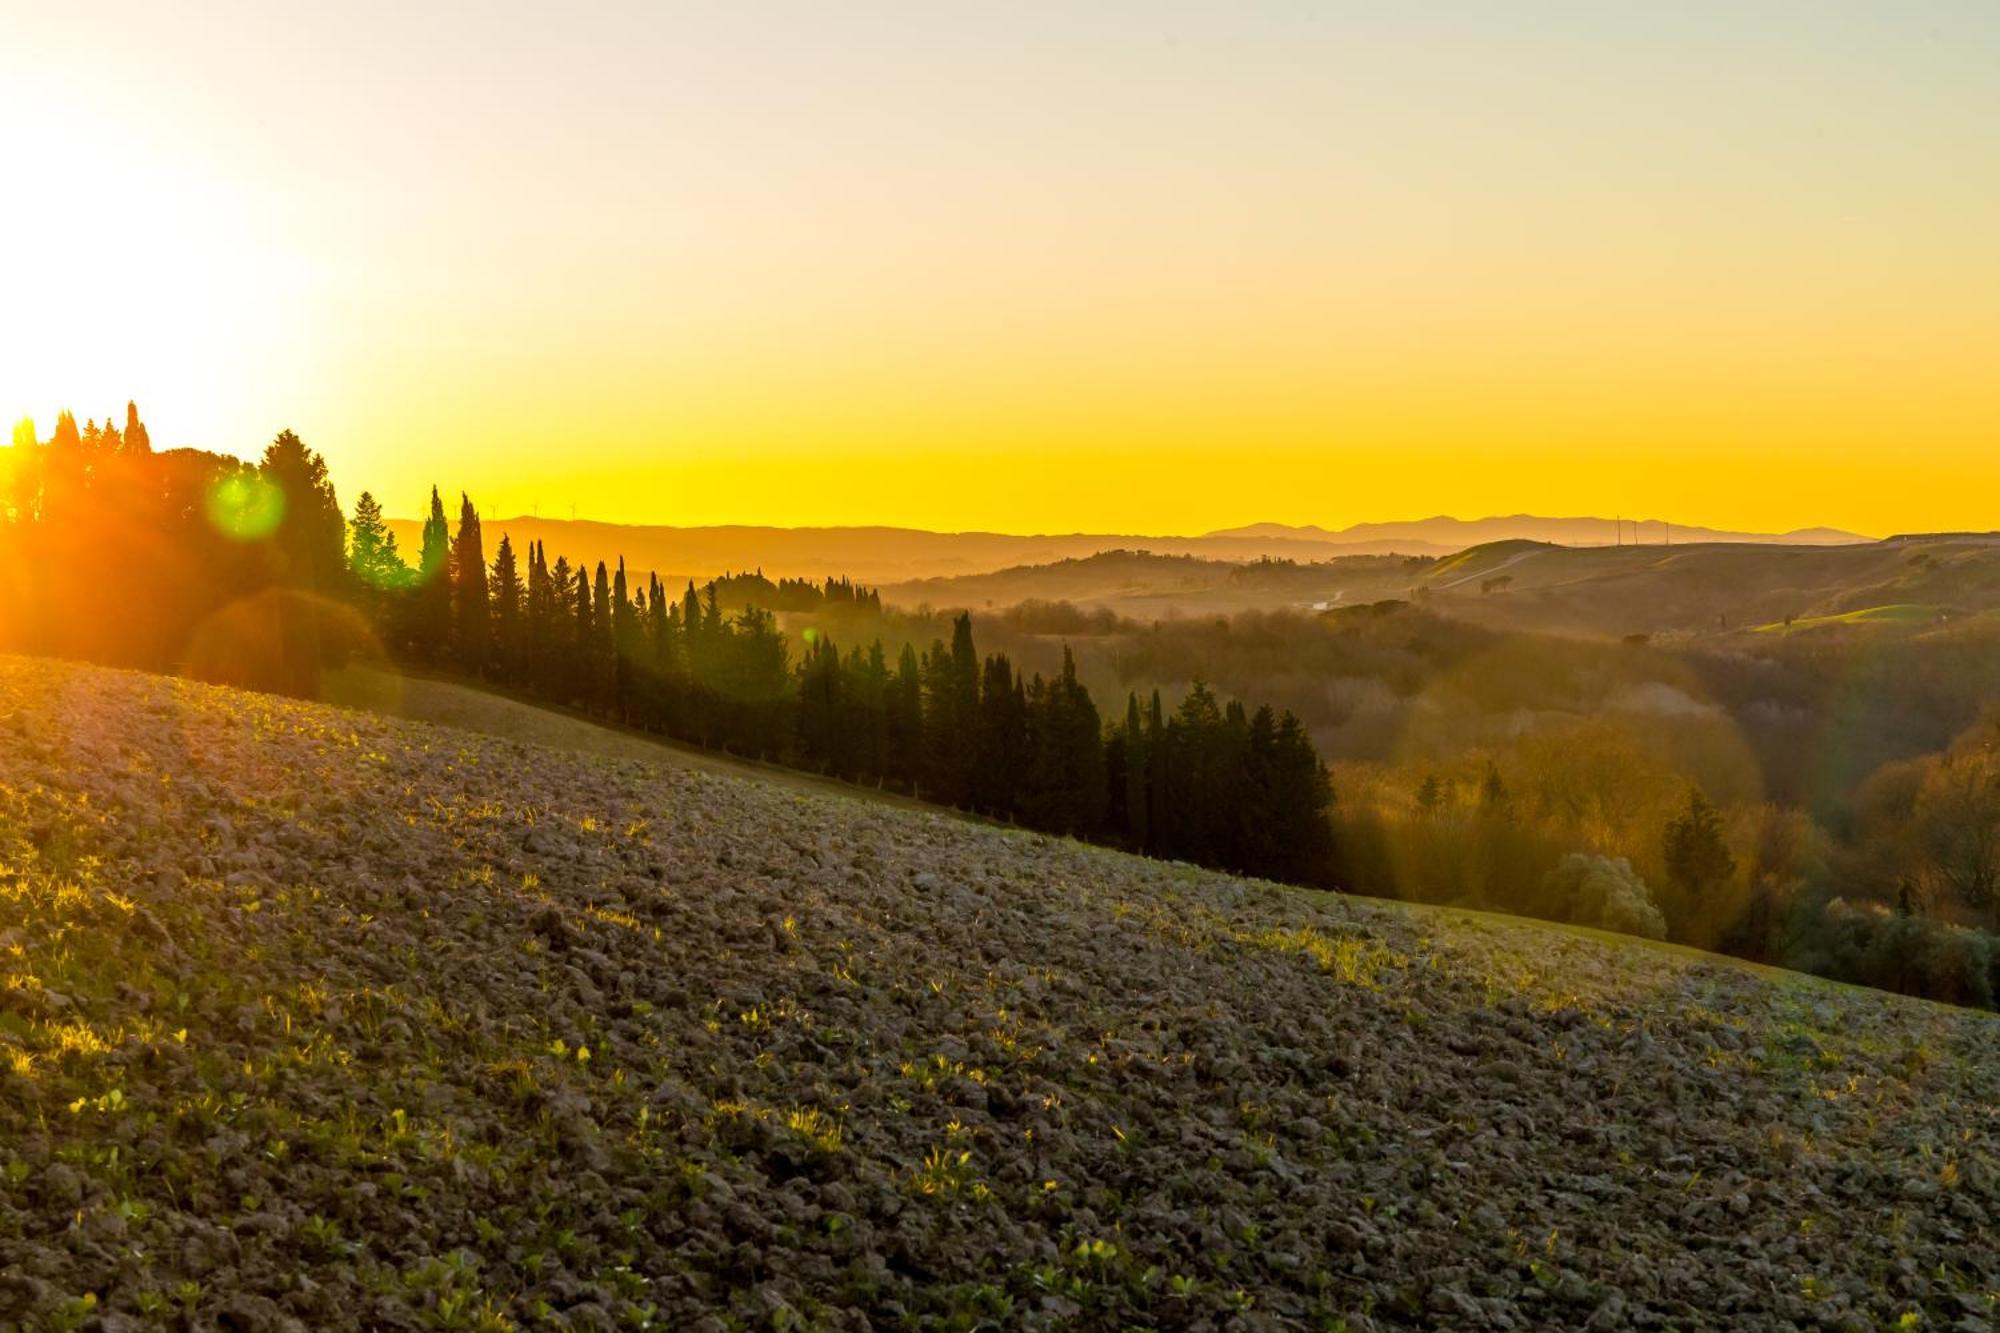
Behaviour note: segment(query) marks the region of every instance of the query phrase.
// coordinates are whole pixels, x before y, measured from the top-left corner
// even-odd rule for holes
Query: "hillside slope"
[[[1535,929],[1355,904],[892,807],[685,768],[590,756],[156,678],[0,659],[0,1316],[41,1326],[500,1327],[553,1318],[573,1327],[1295,1327],[1873,1326],[1984,1327],[1994,1316],[2000,1257],[1989,1223],[2000,1206],[2000,1019]]]

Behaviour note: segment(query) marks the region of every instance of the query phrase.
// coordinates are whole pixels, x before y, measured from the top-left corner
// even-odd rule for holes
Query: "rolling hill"
[[[1387,598],[1423,597],[1432,611],[1500,628],[1611,635],[1733,631],[1767,625],[1903,624],[1951,619],[2000,608],[2000,542],[1980,536],[1943,536],[1824,546],[1736,543],[1575,547],[1518,539],[1485,543],[1433,560],[1379,556],[1339,558],[1313,563],[1223,561],[1126,551],[963,577],[888,584],[884,599],[903,606],[1000,607],[1028,600],[1068,600],[1144,620],[1166,615],[1285,609],[1330,610]]]
[[[594,753],[118,672],[6,658],[0,688],[0,1319],[37,1327],[405,1328],[1323,1327],[1983,1327],[1996,1316],[2000,1257],[1988,1228],[2000,1205],[2000,1020],[1607,937],[1307,893],[684,763],[670,748]]]
[[[1359,555],[1444,555],[1483,541],[1512,537],[1608,544],[1613,541],[1611,520],[1514,518],[1465,521],[1443,518],[1416,522],[1360,525],[1341,532],[1267,524],[1198,536],[1084,533],[1027,535],[975,532],[939,532],[893,527],[809,527],[625,525],[521,516],[485,521],[488,548],[505,532],[519,546],[542,540],[551,557],[614,564],[622,556],[635,572],[657,572],[672,583],[759,568],[772,578],[846,576],[872,584],[990,573],[1002,569],[1084,558],[1108,551],[1132,550],[1226,562],[1276,558],[1305,562]],[[1849,534],[1822,531],[1782,535],[1728,534],[1730,540],[1783,542],[1864,540]],[[421,523],[410,520],[390,520],[401,550],[412,559],[421,548]],[[1708,530],[1687,529],[1691,537]]]

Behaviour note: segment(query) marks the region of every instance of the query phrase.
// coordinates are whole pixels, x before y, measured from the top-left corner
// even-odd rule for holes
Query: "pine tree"
[[[331,598],[345,594],[347,524],[337,502],[323,457],[308,448],[292,431],[282,431],[267,448],[259,465],[263,478],[284,496],[283,515],[275,536],[283,564],[283,580],[287,585]]]
[[[501,678],[512,681],[521,679],[525,658],[523,636],[524,601],[522,584],[509,534],[503,532],[492,567],[491,587],[495,652]]]
[[[1679,915],[1682,925],[1709,906],[1716,893],[1734,874],[1736,864],[1725,839],[1720,815],[1698,786],[1690,784],[1686,804],[1681,814],[1668,821],[1663,832],[1663,860],[1669,882],[1680,892]]]
[[[277,601],[282,679],[270,682],[283,691],[304,695],[316,694],[324,646],[321,633],[322,599],[340,599],[346,596],[346,521],[335,496],[323,458],[308,448],[291,430],[281,432],[266,449],[258,469],[261,479],[283,496],[282,516],[271,539],[278,556],[280,584],[298,594]]]
[[[381,506],[369,492],[363,491],[355,503],[353,518],[349,521],[348,566],[355,584],[364,590],[392,591],[406,586],[414,575],[401,557],[394,534],[384,521]]]

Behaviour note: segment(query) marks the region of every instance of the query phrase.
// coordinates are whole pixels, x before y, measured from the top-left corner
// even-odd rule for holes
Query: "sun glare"
[[[252,222],[228,185],[204,175],[198,164],[154,153],[138,133],[114,130],[75,107],[27,92],[0,90],[0,152],[11,202],[0,213],[0,306],[10,313],[0,324],[0,411],[10,421],[33,415],[45,435],[52,403],[73,407],[79,418],[122,410],[124,397],[138,397],[163,421],[200,419],[203,405],[227,389],[226,376],[257,360],[260,329],[281,286],[268,249],[253,241]],[[117,401],[100,401],[111,384],[121,386]]]

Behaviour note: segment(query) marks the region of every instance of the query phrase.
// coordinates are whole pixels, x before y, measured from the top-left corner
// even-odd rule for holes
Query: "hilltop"
[[[1349,1327],[1776,1327],[1986,1327],[2000,1295],[2000,1253],[1986,1228],[2000,1206],[2000,1020],[1598,935],[1310,894],[914,810],[684,765],[673,750],[606,758],[163,678],[0,658],[0,1317],[56,1327],[500,1327],[553,1319],[575,1327]]]

